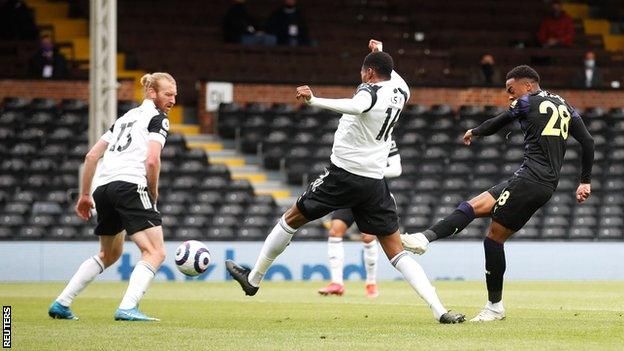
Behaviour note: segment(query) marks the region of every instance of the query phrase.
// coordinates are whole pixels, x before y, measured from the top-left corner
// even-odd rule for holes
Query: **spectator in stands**
[[[495,61],[493,55],[489,54],[484,54],[480,61],[480,65],[471,71],[470,82],[471,85],[482,86],[497,86],[502,84],[500,71],[495,65]]]
[[[573,20],[563,9],[562,4],[560,0],[553,0],[551,3],[551,11],[548,17],[544,18],[542,21],[537,35],[540,45],[544,47],[571,47],[575,32]]]
[[[38,36],[38,30],[34,20],[33,11],[21,0],[0,0],[0,38],[10,40],[16,39],[29,40],[35,40]]]
[[[585,53],[584,60],[584,65],[582,70],[579,70],[574,78],[573,87],[590,89],[596,88],[600,88],[603,86],[603,82],[602,75],[600,69],[596,65],[595,55],[593,51],[589,51]]]
[[[226,13],[223,22],[223,29],[224,41],[227,43],[239,43],[249,45],[275,45],[276,41],[275,36],[267,34],[258,29],[257,23],[253,17],[248,11],[245,5],[245,0],[233,0],[232,4]]]
[[[296,0],[284,0],[283,5],[272,13],[267,23],[267,32],[276,36],[278,45],[287,45],[291,46],[310,45],[310,41],[307,24],[301,10],[296,6]]]
[[[30,78],[36,78],[53,79],[66,78],[69,76],[67,62],[64,56],[60,52],[49,35],[45,34],[41,36],[39,49],[31,58],[29,62],[28,71]]]

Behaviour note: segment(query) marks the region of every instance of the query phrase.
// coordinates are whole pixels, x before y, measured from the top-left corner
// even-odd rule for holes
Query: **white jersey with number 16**
[[[393,71],[390,80],[369,84],[365,83],[360,85],[351,101],[356,111],[362,113],[348,114],[343,114],[339,121],[339,125],[335,133],[331,159],[332,163],[354,174],[366,177],[379,179],[383,178],[392,139],[391,134],[405,104],[409,100],[410,94],[407,84],[397,73]],[[322,99],[313,99],[312,104],[332,108],[324,105]]]

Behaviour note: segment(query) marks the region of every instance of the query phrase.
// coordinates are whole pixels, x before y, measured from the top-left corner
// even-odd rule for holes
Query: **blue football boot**
[[[114,319],[118,321],[160,321],[160,319],[147,316],[141,312],[136,307],[131,309],[119,309],[115,312]]]
[[[78,320],[79,318],[73,314],[69,307],[64,306],[59,303],[58,301],[54,301],[50,306],[48,312],[49,316],[55,319],[57,319]]]

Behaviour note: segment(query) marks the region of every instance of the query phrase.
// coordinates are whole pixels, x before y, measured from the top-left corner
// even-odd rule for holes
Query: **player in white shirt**
[[[273,262],[286,248],[297,229],[310,221],[320,218],[333,211],[345,208],[351,208],[356,223],[361,231],[376,235],[386,255],[392,264],[427,303],[431,308],[435,319],[441,323],[462,323],[466,316],[445,309],[420,265],[410,257],[401,244],[396,206],[384,178],[384,171],[391,144],[391,133],[404,105],[409,98],[409,90],[405,82],[393,69],[393,61],[391,56],[381,51],[381,42],[371,40],[368,45],[372,52],[365,57],[360,73],[362,82],[351,99],[328,99],[315,97],[308,86],[297,87],[297,97],[309,104],[342,113],[338,128],[335,134],[330,167],[310,184],[308,188],[282,217],[266,239],[253,269],[244,268],[230,260],[226,260],[226,268],[248,296],[255,295],[262,279]]]
[[[343,295],[345,291],[343,280],[344,266],[344,253],[343,238],[347,231],[353,224],[355,220],[351,209],[340,209],[333,212],[330,224],[328,243],[328,255],[331,281],[329,285],[318,290],[318,293],[322,295]],[[365,290],[368,297],[375,298],[379,296],[378,288],[376,279],[378,256],[378,244],[375,236],[370,234],[362,233],[361,238],[364,247],[363,254],[363,258],[366,274],[366,281]],[[395,142],[393,139],[384,172],[384,178],[391,178],[400,176],[402,172],[401,160],[399,152]]]
[[[141,251],[141,259],[136,265],[130,277],[127,290],[114,316],[115,320],[138,321],[157,321],[158,319],[146,316],[138,310],[137,304],[146,291],[157,270],[164,260],[166,254],[164,245],[161,216],[156,208],[161,151],[165,144],[169,128],[169,122],[166,115],[174,105],[177,93],[176,82],[168,73],[156,73],[144,75],[141,80],[146,97],[141,105],[129,111],[115,122],[86,155],[81,184],[82,193],[76,205],[76,214],[86,222],[92,216],[91,211],[95,206],[97,213],[97,226],[94,233],[100,238],[100,252],[84,261],[62,292],[49,308],[49,316],[60,319],[78,319],[70,309],[70,305],[78,294],[102,272],[117,261],[123,251],[124,235],[128,235]],[[96,190],[91,193],[96,167],[99,172]],[[103,157],[102,161],[98,168],[98,162]]]

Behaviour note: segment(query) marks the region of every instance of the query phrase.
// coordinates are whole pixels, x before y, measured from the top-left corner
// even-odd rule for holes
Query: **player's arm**
[[[405,99],[405,104],[409,100],[410,92],[407,84],[403,78],[394,70],[391,73],[391,78],[390,80],[394,82],[402,88],[399,88],[400,92],[404,95]],[[383,44],[380,40],[370,39],[368,46],[371,52],[379,52],[383,51]]]
[[[364,89],[359,89],[351,99],[337,99],[319,98],[314,96],[309,86],[301,86],[297,88],[297,93],[296,95],[297,99],[302,99],[310,105],[334,111],[342,114],[359,115],[369,110],[374,103],[373,98],[373,93]]]
[[[578,203],[585,201],[591,193],[591,179],[594,156],[594,141],[578,113],[574,111],[570,122],[569,131],[572,136],[580,143],[582,151],[581,152],[581,174],[579,187],[577,189],[576,196]]]
[[[530,108],[529,96],[525,95],[513,101],[509,109],[506,111],[496,116],[485,121],[480,125],[475,128],[468,130],[465,134],[463,138],[465,145],[470,145],[472,137],[488,136],[494,134],[507,125],[515,120],[519,116],[527,114]]]
[[[465,134],[463,138],[466,145],[470,145],[472,137],[488,136],[494,134],[514,120],[514,116],[507,111],[505,111],[497,116],[489,119],[485,121],[480,125],[472,129],[469,129]]]
[[[97,167],[98,162],[102,157],[107,149],[109,144],[108,139],[105,137],[111,133],[109,130],[89,151],[85,156],[83,172],[81,182],[81,194],[76,206],[76,212],[79,217],[84,220],[88,220],[91,216],[91,209],[95,206],[91,197],[91,190],[93,178]]]
[[[163,145],[156,141],[150,140],[148,146],[148,152],[146,162],[146,169],[147,185],[149,194],[154,202],[155,203],[157,202],[158,194],[158,182],[161,164],[160,159],[161,152]]]
[[[153,117],[148,125],[148,147],[146,161],[146,170],[147,186],[149,194],[154,202],[156,204],[158,197],[158,183],[161,161],[161,151],[165,144],[168,136],[169,128],[169,121],[164,114],[160,114]]]

